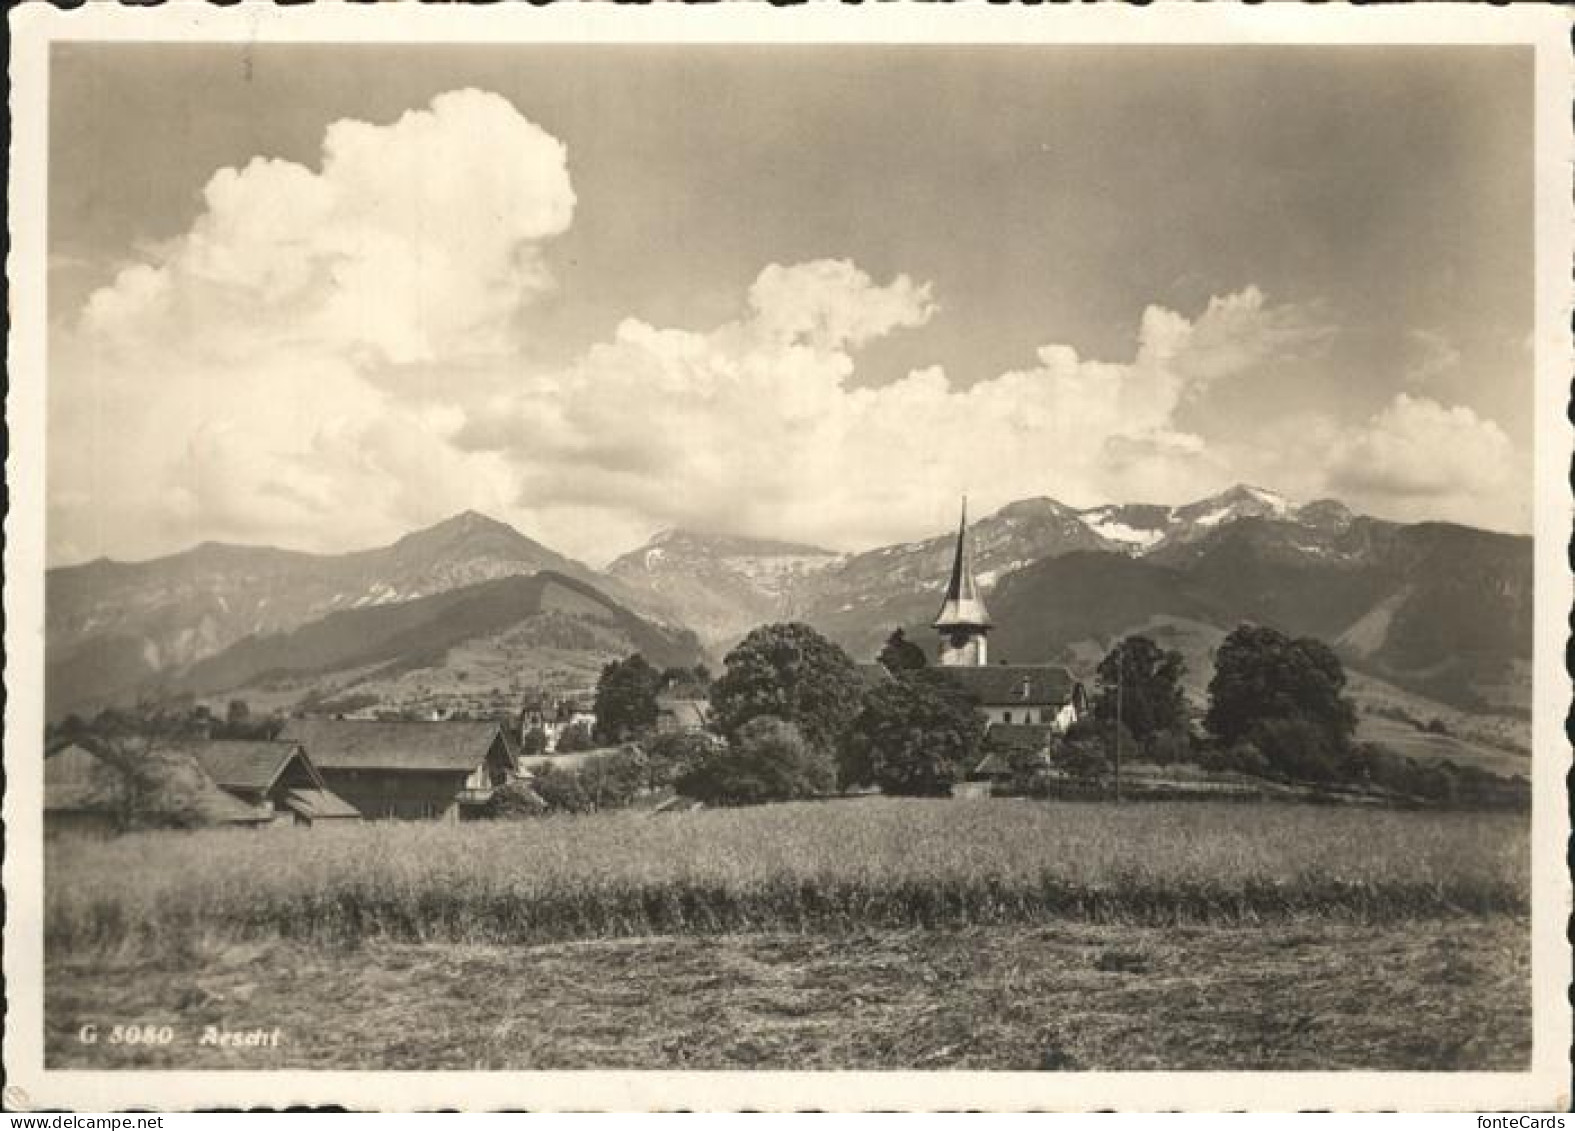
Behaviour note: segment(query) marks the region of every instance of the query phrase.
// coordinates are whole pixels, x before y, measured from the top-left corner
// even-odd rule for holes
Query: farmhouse
[[[147,751],[146,769],[138,774],[95,751],[87,744],[73,742],[46,751],[44,770],[44,821],[46,837],[70,833],[106,836],[137,825],[224,825],[234,827],[258,827],[268,823],[272,815],[219,789],[199,764],[189,755],[167,750]]]
[[[521,709],[518,725],[518,730],[521,737],[533,729],[540,729],[545,737],[545,749],[549,752],[555,751],[563,733],[572,727],[581,726],[594,731],[596,719],[593,702],[587,697],[564,697],[550,699],[543,695],[536,695],[527,699]]]
[[[455,822],[489,799],[493,791],[518,774],[517,752],[504,726],[492,721],[403,722],[330,719],[299,719],[288,722],[279,738],[302,745],[329,790],[346,800],[367,819],[431,819]]]
[[[175,751],[189,754],[221,789],[242,802],[265,812],[283,823],[303,824],[360,819],[359,811],[329,790],[317,768],[299,743],[286,741],[206,740],[166,744]]]
[[[46,754],[44,780],[44,821],[46,837],[74,832],[92,835],[109,835],[119,829],[125,785],[119,772],[82,746],[72,744]]]
[[[968,546],[965,503],[957,537],[952,570],[940,610],[933,625],[939,634],[938,668],[978,701],[980,709],[990,725],[1046,727],[1058,734],[1064,732],[1088,711],[1085,689],[1066,668],[1056,665],[988,664],[988,633],[995,627],[977,587]]]
[[[709,703],[706,699],[687,698],[659,695],[657,699],[657,715],[656,728],[659,733],[693,733],[705,730],[709,719]]]

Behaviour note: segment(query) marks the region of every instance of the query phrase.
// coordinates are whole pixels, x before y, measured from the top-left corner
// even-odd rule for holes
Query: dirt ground
[[[640,939],[527,947],[379,944],[348,951],[275,943],[162,961],[52,964],[46,980],[46,1060],[50,1068],[355,1069],[710,1069],[1311,1070],[1507,1070],[1525,1067],[1530,1054],[1529,940],[1526,922],[1506,917],[1373,926],[1308,922],[1247,927],[1135,928],[1089,926],[886,932],[831,937],[780,935]],[[114,1042],[113,1025],[167,1028],[168,1044]],[[82,1039],[84,1025],[97,1025],[97,1042]]]

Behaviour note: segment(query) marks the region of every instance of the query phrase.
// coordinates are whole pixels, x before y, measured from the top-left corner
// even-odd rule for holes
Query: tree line
[[[623,772],[633,788],[668,787],[706,804],[749,804],[872,789],[893,795],[944,796],[971,773],[990,746],[979,705],[897,629],[878,656],[886,678],[871,678],[840,647],[804,623],[783,623],[757,627],[725,657],[724,670],[709,687],[710,723],[704,734],[654,734],[658,699],[666,678],[636,655],[604,668],[596,694],[597,738],[626,743],[639,765]],[[1356,717],[1342,664],[1331,648],[1311,637],[1293,638],[1270,627],[1243,623],[1219,645],[1202,717],[1194,717],[1185,694],[1186,659],[1143,635],[1129,635],[1112,646],[1096,668],[1090,713],[1043,748],[1008,751],[1013,790],[1042,794],[1056,780],[1109,791],[1118,755],[1162,766],[1189,762],[1210,771],[1306,785],[1375,787],[1404,798],[1433,802],[1467,802],[1504,797],[1507,780],[1473,768],[1406,758],[1375,744],[1356,742]]]

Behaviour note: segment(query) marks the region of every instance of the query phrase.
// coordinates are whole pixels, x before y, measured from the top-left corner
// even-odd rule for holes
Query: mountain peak
[[[1045,516],[1060,517],[1075,516],[1077,512],[1058,500],[1047,496],[1037,496],[1011,502],[997,510],[992,517],[1007,518],[1028,518]]]
[[[652,549],[692,554],[711,554],[727,556],[790,557],[835,557],[835,552],[806,544],[720,533],[683,527],[669,527],[654,533],[644,545],[621,556],[618,560],[641,558]]]
[[[492,537],[503,541],[532,544],[530,540],[511,525],[474,510],[468,509],[436,523],[402,536],[394,545],[398,547],[409,547],[415,545],[447,545],[480,537]]]
[[[426,529],[433,530],[448,528],[460,530],[491,529],[515,530],[512,526],[474,509],[466,509]]]

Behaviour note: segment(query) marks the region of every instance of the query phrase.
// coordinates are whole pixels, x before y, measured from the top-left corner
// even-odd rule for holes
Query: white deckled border
[[[5,967],[9,1004],[4,1040],[8,1106],[99,1110],[333,1103],[355,1108],[900,1110],[1563,1109],[1568,1107],[1571,953],[1563,935],[1572,904],[1563,855],[1569,832],[1564,783],[1571,756],[1563,727],[1572,689],[1563,665],[1567,617],[1575,595],[1565,555],[1571,529],[1569,389],[1572,242],[1569,18],[1553,7],[1500,8],[1438,4],[1354,8],[1297,5],[1233,6],[845,7],[825,2],[780,9],[758,6],[489,5],[474,7],[319,4],[300,8],[248,3],[233,9],[177,0],[152,9],[93,3],[71,12],[33,3],[12,12],[11,306],[7,544],[5,550],[6,766]],[[1533,790],[1534,912],[1533,1069],[1524,1073],[837,1073],[45,1072],[42,1061],[42,732],[48,51],[52,41],[177,41],[497,43],[518,42],[1117,44],[1521,44],[1536,51],[1536,609]]]

